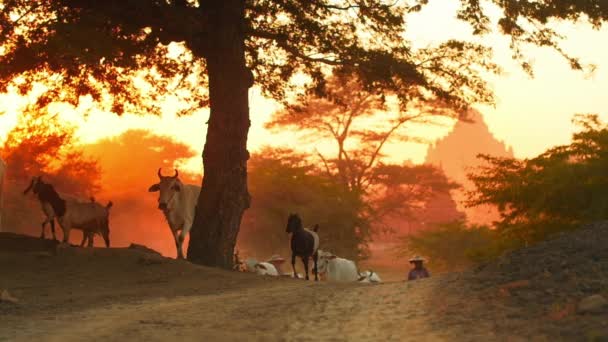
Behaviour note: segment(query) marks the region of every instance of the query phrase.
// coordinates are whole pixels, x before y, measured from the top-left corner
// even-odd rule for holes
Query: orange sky
[[[534,48],[527,51],[535,62],[536,77],[531,79],[519,69],[511,59],[507,40],[497,35],[490,35],[482,40],[495,48],[497,61],[505,68],[505,75],[490,78],[498,99],[496,107],[477,107],[485,115],[488,126],[495,136],[513,147],[516,157],[528,157],[533,156],[554,145],[568,143],[573,129],[570,121],[573,114],[584,112],[598,113],[603,119],[608,119],[608,96],[604,95],[608,87],[608,46],[599,42],[608,42],[608,28],[596,33],[588,25],[576,24],[558,26],[569,38],[565,43],[566,50],[582,58],[584,62],[594,63],[599,67],[592,77],[583,73],[572,71],[565,60],[551,50]],[[121,117],[92,110],[87,118],[71,109],[60,106],[55,107],[64,116],[79,127],[78,133],[85,143],[94,141],[102,137],[117,135],[130,128],[146,128],[158,134],[166,134],[193,147],[200,152],[203,147],[208,111],[204,109],[192,116],[176,118],[168,103],[164,117],[129,115]],[[434,0],[424,11],[409,18],[409,28],[406,36],[420,46],[450,38],[468,37],[469,28],[453,18],[458,1]],[[298,146],[292,135],[272,135],[263,129],[263,124],[277,107],[276,103],[261,96],[258,88],[252,88],[250,104],[252,124],[249,141],[250,150],[255,150],[266,144]],[[27,100],[10,95],[0,95],[0,109],[5,112],[0,118],[0,140],[13,125],[17,117],[16,109]],[[415,162],[422,162],[427,146],[408,144],[390,147],[393,158],[399,160],[411,159]],[[432,139],[445,135],[449,127],[441,129],[413,127],[415,133]],[[201,158],[195,158],[188,165],[191,170],[200,170]],[[310,146],[311,150],[318,146]]]

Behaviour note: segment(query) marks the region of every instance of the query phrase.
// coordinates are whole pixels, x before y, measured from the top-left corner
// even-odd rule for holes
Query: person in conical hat
[[[419,256],[415,256],[408,261],[412,264],[414,264],[414,268],[409,271],[408,277],[408,281],[416,280],[418,279],[430,277],[430,275],[427,269],[423,266],[424,258],[423,258]]]

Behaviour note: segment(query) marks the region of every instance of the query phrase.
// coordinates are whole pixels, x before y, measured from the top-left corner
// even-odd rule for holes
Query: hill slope
[[[95,249],[65,248],[47,241],[0,233],[0,289],[8,289],[19,303],[0,302],[0,340],[30,341],[123,340],[127,339],[159,341],[176,339],[197,341],[205,337],[215,341],[271,340],[326,341],[400,341],[420,338],[425,341],[556,340],[586,340],[608,336],[608,312],[606,307],[587,314],[576,313],[578,304],[588,295],[601,294],[608,299],[608,224],[600,223],[514,253],[470,271],[406,283],[393,282],[376,285],[319,283],[259,276],[213,269],[165,258],[146,249]]]

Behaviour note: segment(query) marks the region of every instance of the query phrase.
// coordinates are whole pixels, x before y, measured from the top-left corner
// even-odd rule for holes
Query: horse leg
[[[305,279],[308,280],[309,280],[309,275],[308,260],[308,256],[303,256],[302,259],[303,265],[304,263],[305,273]]]
[[[298,278],[297,275],[295,267],[296,255],[292,252],[291,262],[293,271],[293,276],[294,278]]]
[[[318,281],[318,270],[317,266],[318,260],[318,252],[316,252],[313,254],[314,268],[315,281]]]

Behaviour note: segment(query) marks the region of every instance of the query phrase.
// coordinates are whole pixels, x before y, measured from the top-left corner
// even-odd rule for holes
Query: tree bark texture
[[[248,90],[251,85],[251,74],[245,63],[244,28],[244,0],[209,0],[204,2],[205,8],[208,12],[208,40],[204,42],[209,76],[210,112],[206,142],[203,153],[204,175],[201,192],[198,201],[193,225],[190,234],[190,240],[187,258],[193,262],[213,267],[232,268],[234,249],[243,213],[249,207],[250,197],[247,187],[247,161],[249,157],[246,144],[250,124],[248,102]]]

